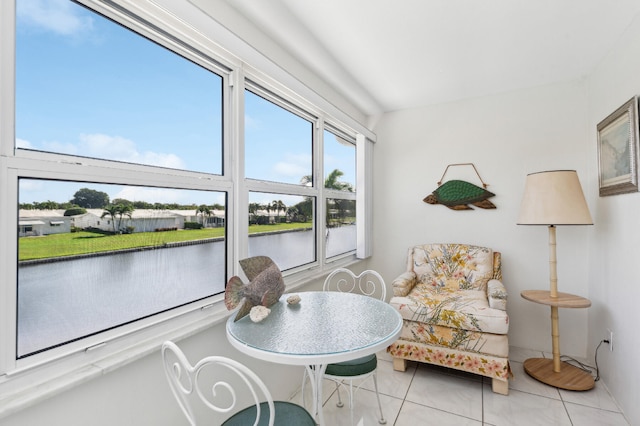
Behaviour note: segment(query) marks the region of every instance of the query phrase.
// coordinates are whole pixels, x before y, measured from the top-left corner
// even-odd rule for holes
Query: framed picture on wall
[[[597,125],[598,141],[599,189],[599,196],[613,195],[638,191],[638,175],[637,171],[638,157],[638,97],[633,97]]]

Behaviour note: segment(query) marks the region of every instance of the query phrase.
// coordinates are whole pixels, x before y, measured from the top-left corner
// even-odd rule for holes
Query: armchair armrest
[[[395,297],[403,297],[408,295],[412,288],[416,285],[417,281],[417,275],[412,271],[407,271],[402,274],[398,277],[392,282],[393,292]]]
[[[496,309],[505,311],[507,302],[507,291],[502,282],[496,279],[493,279],[488,282],[487,287],[487,295],[490,307]]]

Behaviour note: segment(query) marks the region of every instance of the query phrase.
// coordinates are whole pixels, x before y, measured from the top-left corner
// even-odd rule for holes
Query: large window
[[[2,22],[16,25],[0,25],[2,40],[15,38],[15,43],[0,42],[0,83],[3,93],[0,115],[0,337],[0,376],[12,378],[0,383],[0,395],[6,395],[4,384],[18,379],[27,388],[63,371],[56,359],[79,371],[110,356],[120,359],[144,353],[144,346],[163,337],[170,330],[193,332],[228,314],[223,302],[225,286],[230,277],[241,272],[238,260],[255,255],[270,255],[284,273],[286,283],[301,283],[354,260],[363,235],[357,219],[366,210],[360,170],[360,149],[366,129],[318,95],[281,73],[276,79],[256,68],[246,67],[208,33],[209,19],[189,2],[132,2],[121,0],[19,0],[0,3]]]
[[[70,1],[44,1],[17,0],[16,66],[16,146],[20,148],[217,174],[222,173],[222,78],[208,70],[141,36]]]
[[[18,275],[18,357],[22,357],[195,301],[224,291],[225,273],[225,195],[219,192],[178,190],[172,189],[27,179],[20,179]],[[42,201],[45,193],[47,200],[72,197],[63,202]]]
[[[313,186],[313,152],[317,145],[314,130],[317,118],[283,99],[252,83],[248,83],[249,89],[245,90],[245,157],[246,177],[252,179],[252,187],[258,190],[249,192],[249,230],[248,255],[270,255],[282,271],[317,262],[316,203],[318,192]],[[276,183],[282,192],[274,193],[260,191],[274,186],[270,182]]]
[[[16,27],[15,144],[17,155],[40,160],[46,172],[18,171],[18,226],[16,357],[21,358],[225,292],[227,259],[225,238],[227,188],[207,176],[223,174],[223,77],[207,59],[188,49],[168,50],[172,37],[157,31],[154,42],[133,30],[146,30],[143,25],[130,29],[71,1],[43,1],[17,0]],[[90,182],[77,164],[100,170],[98,182]],[[56,168],[44,166],[54,161]]]

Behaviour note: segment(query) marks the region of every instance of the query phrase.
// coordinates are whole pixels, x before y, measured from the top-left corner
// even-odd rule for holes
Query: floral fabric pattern
[[[387,348],[387,352],[394,357],[433,364],[465,371],[497,379],[507,380],[511,374],[509,364],[507,358],[503,358],[454,350],[445,348],[436,348],[421,344],[412,344],[398,341]]]
[[[508,352],[507,335],[502,334],[484,333],[436,325],[425,324],[421,322],[404,320],[400,339],[405,341],[419,344],[421,343],[426,344],[482,354],[503,357],[508,356]]]
[[[487,282],[493,277],[493,250],[483,247],[459,244],[432,244],[414,247],[413,258],[413,267],[419,282],[431,287],[435,291],[475,290],[486,291]]]

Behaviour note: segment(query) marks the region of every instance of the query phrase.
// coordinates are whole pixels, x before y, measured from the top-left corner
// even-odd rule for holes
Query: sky
[[[222,173],[222,80],[219,76],[68,0],[17,0],[16,147],[216,174]],[[311,142],[311,123],[249,93],[246,98],[246,163],[247,177],[297,184],[303,176],[311,174],[312,155]],[[83,186],[109,193],[110,198],[126,198],[135,201],[209,204],[225,202],[222,194],[199,191],[182,191],[114,185],[21,180],[20,202],[51,201],[66,202]],[[337,168],[345,172],[344,181],[355,184],[355,149],[337,142],[335,137],[325,132],[325,169],[329,171]],[[265,202],[285,197],[265,194]]]

